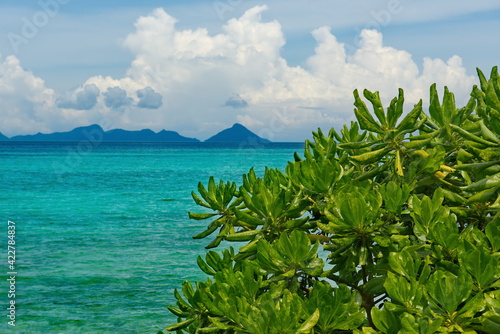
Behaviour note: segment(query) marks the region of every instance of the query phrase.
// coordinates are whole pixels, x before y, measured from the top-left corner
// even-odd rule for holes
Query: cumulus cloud
[[[232,96],[228,99],[226,101],[223,106],[235,108],[236,109],[245,108],[248,106],[248,102],[243,99],[239,94],[234,94],[236,95]]]
[[[153,109],[157,109],[161,107],[163,103],[162,99],[162,95],[154,91],[155,90],[148,86],[143,89],[137,91],[137,96],[139,99],[137,106],[140,108]]]
[[[352,119],[352,91],[357,88],[379,90],[384,100],[389,101],[400,87],[405,89],[407,102],[415,103],[421,98],[427,98],[429,85],[436,81],[440,86],[447,85],[457,94],[457,100],[468,95],[475,78],[467,75],[459,57],[454,57],[447,61],[424,59],[421,71],[410,53],[384,45],[382,33],[372,30],[363,30],[360,34],[359,48],[353,53],[348,54],[344,45],[337,40],[328,27],[321,27],[311,32],[316,41],[315,53],[307,60],[305,67],[290,67],[280,54],[280,50],[285,44],[285,36],[278,21],[264,22],[261,17],[267,6],[257,6],[247,11],[239,18],[231,19],[223,26],[222,33],[210,36],[207,29],[181,30],[176,27],[177,20],[160,8],[136,21],[136,31],[126,38],[125,45],[137,55],[128,72],[128,77],[144,85],[155,86],[170,103],[163,108],[169,116],[169,124],[183,125],[183,118],[193,119],[201,129],[208,122],[229,125],[235,120],[244,120],[249,124],[269,124],[273,121],[272,110],[285,108],[290,111],[285,128],[280,134],[289,138],[300,128],[304,134],[321,125],[325,127],[338,126]],[[221,99],[226,102],[222,106],[243,110],[245,106],[252,105],[252,110],[231,116],[219,109]],[[185,111],[181,114],[176,114],[180,107]],[[234,91],[240,92],[236,97]]]
[[[80,110],[89,110],[93,108],[97,103],[97,99],[100,94],[99,88],[94,84],[85,85],[81,90],[75,92],[69,96],[63,97],[57,100],[57,107],[62,108]]]
[[[361,30],[359,46],[354,52],[347,52],[345,45],[337,40],[329,27],[319,27],[311,32],[317,46],[303,66],[290,66],[280,53],[285,43],[285,36],[279,21],[264,21],[262,17],[268,7],[259,5],[246,11],[241,17],[231,19],[224,24],[219,34],[211,35],[206,28],[190,29],[178,29],[176,19],[160,8],[138,19],[135,24],[135,31],[124,38],[124,44],[135,56],[124,78],[96,76],[88,79],[70,99],[59,101],[59,106],[90,106],[97,91],[103,92],[90,112],[82,113],[75,110],[62,109],[63,119],[72,119],[87,124],[104,117],[110,117],[115,127],[128,128],[149,127],[155,129],[168,128],[179,131],[184,135],[201,138],[213,135],[213,131],[237,122],[260,127],[267,131],[266,137],[276,140],[301,140],[317,128],[339,127],[353,119],[352,90],[359,89],[379,90],[384,101],[388,102],[401,86],[405,90],[407,103],[416,103],[420,98],[427,99],[430,84],[447,85],[456,95],[459,103],[469,95],[472,84],[476,83],[475,77],[467,74],[459,56],[454,56],[447,60],[426,58],[416,61],[409,52],[384,45],[382,34],[375,30]],[[46,110],[54,101],[53,92],[44,87],[43,82],[26,72],[33,95],[21,93],[24,86],[20,85],[16,94],[28,98],[38,97],[35,110]],[[31,128],[47,128],[52,125],[39,114],[39,123],[30,125]],[[142,108],[159,109],[158,113],[144,113]],[[16,80],[10,76],[5,79],[0,75],[0,88],[2,81]],[[227,113],[227,107],[235,108],[235,112]],[[127,110],[127,114],[111,112]],[[5,125],[0,131],[5,132]]]
[[[106,106],[114,110],[122,110],[123,108],[132,104],[132,99],[127,96],[127,92],[123,89],[117,86],[113,87],[107,88],[107,91],[103,93],[104,97],[104,101]]]
[[[22,133],[28,133],[34,129],[41,131],[47,131],[58,122],[55,116],[55,93],[53,90],[46,88],[43,80],[32,73],[23,69],[18,58],[14,56],[8,56],[4,59],[0,54],[0,104],[1,108],[0,127],[0,132],[8,136],[16,135]]]

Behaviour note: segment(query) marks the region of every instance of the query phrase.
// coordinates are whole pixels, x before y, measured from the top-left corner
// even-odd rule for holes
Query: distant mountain
[[[199,142],[198,139],[183,137],[176,132],[163,130],[157,133],[148,129],[137,131],[132,131],[117,129],[105,131],[98,125],[94,124],[89,126],[76,128],[68,132],[60,132],[49,134],[38,133],[34,135],[16,136],[12,137],[10,140],[17,141],[82,141],[95,140],[111,142]]]
[[[9,139],[15,141],[79,141],[88,140],[89,135],[97,132],[102,133],[103,129],[98,125],[91,125],[86,127],[79,127],[72,130],[68,132],[59,132],[47,134],[38,133],[34,135],[25,135],[15,136]]]
[[[230,128],[224,130],[206,140],[206,142],[252,142],[265,143],[269,143],[270,141],[266,139],[260,137],[255,134],[242,125],[237,123]]]
[[[157,133],[156,133],[149,129],[146,129],[138,131],[130,131],[120,129],[110,130],[104,133],[104,141],[119,142],[125,141],[128,142],[199,142],[198,139],[183,137],[178,133],[174,131],[169,131],[163,130]]]
[[[58,132],[47,134],[38,133],[34,135],[27,135],[13,136],[10,140],[14,141],[90,141],[123,142],[199,142],[199,139],[184,137],[174,131],[170,131],[162,130],[157,133],[149,129],[145,129],[137,131],[131,131],[120,129],[116,129],[104,131],[101,126],[96,124],[83,127],[78,127],[68,132]],[[206,140],[206,142],[234,142],[267,143],[271,141],[260,137],[240,124],[236,123],[230,128],[224,130]],[[9,140],[8,138],[0,133],[0,140]]]

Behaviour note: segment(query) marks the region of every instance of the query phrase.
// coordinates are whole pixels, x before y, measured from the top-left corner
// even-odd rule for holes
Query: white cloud
[[[163,103],[161,94],[158,93],[154,91],[151,87],[148,86],[143,89],[137,91],[137,96],[139,99],[139,103],[138,101],[137,105],[139,108],[151,109],[157,109],[161,107]]]
[[[0,54],[0,104],[1,108],[0,127],[0,132],[8,136],[35,130],[40,131],[48,131],[53,125],[57,123],[57,119],[54,114],[55,99],[55,95],[54,91],[45,87],[43,80],[35,76],[30,72],[25,70],[21,67],[19,59],[14,56],[9,56],[3,59]]]
[[[467,74],[459,56],[454,56],[446,62],[440,59],[424,58],[423,63],[423,72],[419,71],[417,64],[408,52],[383,45],[382,34],[374,30],[362,30],[360,37],[360,48],[353,54],[347,57],[344,45],[338,42],[325,26],[314,31],[313,35],[317,41],[316,54],[308,59],[308,65],[311,71],[315,76],[323,79],[327,82],[323,87],[329,87],[334,100],[334,91],[341,92],[343,96],[351,97],[350,92],[356,88],[361,89],[379,90],[382,97],[387,101],[396,94],[398,88],[404,88],[407,102],[416,103],[420,99],[427,99],[430,84],[437,82],[441,86],[446,85],[462,100],[468,97],[473,84],[477,83],[476,78]]]
[[[127,92],[123,89],[117,86],[108,88],[106,92],[103,93],[105,105],[109,108],[114,110],[118,110],[123,111],[124,108],[132,104],[132,99],[127,96]]]
[[[54,107],[54,92],[44,87],[42,80],[25,71],[22,75],[30,80],[33,93],[30,98],[38,97],[36,108],[46,111],[38,116],[38,123],[23,123],[22,119],[27,117],[27,112],[13,112],[11,116],[21,125],[10,124],[13,133],[37,132],[41,129],[59,130],[63,123],[68,127],[96,123],[105,118],[110,119],[114,127],[133,129],[149,127],[156,131],[163,128],[179,131],[183,135],[206,139],[216,131],[237,121],[261,130],[266,137],[275,140],[301,140],[318,127],[328,128],[341,125],[353,119],[352,92],[355,88],[379,90],[385,102],[395,95],[399,86],[405,89],[407,102],[412,103],[427,97],[430,84],[448,85],[457,95],[457,101],[463,100],[469,93],[475,78],[467,74],[458,55],[446,60],[424,58],[421,72],[410,53],[383,44],[383,34],[374,30],[362,30],[359,47],[354,53],[347,53],[345,45],[339,42],[328,27],[317,27],[312,33],[316,43],[316,48],[304,67],[291,67],[280,54],[285,44],[284,30],[278,21],[266,21],[262,18],[267,6],[257,6],[246,11],[241,17],[230,19],[218,34],[210,35],[207,29],[178,29],[176,19],[162,9],[157,9],[135,21],[135,31],[124,38],[124,44],[135,56],[124,78],[97,76],[91,77],[60,106],[74,106],[82,103],[95,96],[90,90],[103,92],[91,110],[58,109]],[[23,88],[11,84],[13,77],[0,77],[0,82],[11,88],[13,96],[22,96]],[[234,106],[235,101],[246,108],[226,108],[228,101]],[[147,112],[143,109],[157,107],[159,112]],[[57,117],[64,121],[54,123],[50,120]],[[0,131],[6,132],[7,123],[3,123]],[[126,111],[118,114],[112,110]],[[239,100],[229,98],[237,95]]]
[[[244,108],[248,107],[248,102],[243,99],[239,94],[235,94],[227,99],[223,106],[237,109]]]
[[[64,96],[58,99],[57,103],[57,107],[62,108],[80,110],[89,110],[93,108],[97,103],[97,99],[100,94],[99,88],[94,84],[89,84],[67,96]]]

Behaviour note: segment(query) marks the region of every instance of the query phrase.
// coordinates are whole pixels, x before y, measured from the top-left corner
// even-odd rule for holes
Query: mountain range
[[[68,132],[58,132],[47,134],[38,133],[34,135],[20,135],[9,138],[0,133],[0,141],[85,141],[89,140],[111,142],[201,142],[198,139],[185,137],[174,131],[169,131],[163,130],[156,132],[149,129],[145,129],[138,131],[132,131],[120,129],[116,129],[105,131],[97,124],[83,127],[78,127]],[[206,140],[206,142],[254,142],[265,143],[270,141],[258,136],[240,124],[236,123],[231,127],[220,132]]]

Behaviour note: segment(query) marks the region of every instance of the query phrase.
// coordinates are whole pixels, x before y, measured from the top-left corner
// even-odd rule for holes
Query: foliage
[[[326,135],[320,130],[313,134],[314,141],[306,141],[303,158],[296,154],[285,170],[267,169],[261,178],[252,169],[244,176],[239,187],[235,183],[209,180],[207,187],[200,183],[197,194],[193,192],[194,202],[209,209],[212,213],[190,213],[190,218],[209,221],[207,229],[194,238],[216,237],[206,248],[217,247],[222,240],[240,242],[238,252],[231,247],[220,254],[211,250],[197,264],[209,277],[206,282],[184,283],[180,291],[175,291],[177,305],[168,307],[179,319],[168,331],[180,333],[435,333],[500,333],[500,84],[498,72],[494,67],[489,80],[478,70],[480,87],[474,86],[468,104],[457,109],[453,93],[446,88],[441,99],[434,84],[430,89],[429,113],[424,112],[421,101],[403,117],[404,94],[402,89],[384,110],[378,92],[363,91],[363,98],[354,91],[356,121],[337,132],[333,129]],[[365,102],[369,101],[373,110],[373,116]]]

